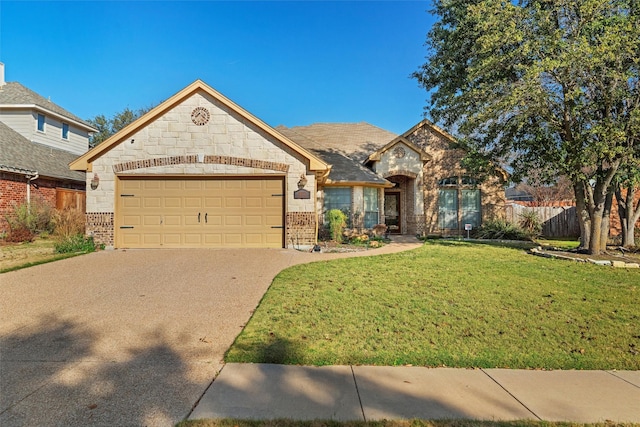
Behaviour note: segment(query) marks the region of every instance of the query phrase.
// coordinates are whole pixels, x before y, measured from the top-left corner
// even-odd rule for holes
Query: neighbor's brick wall
[[[6,220],[6,216],[10,216],[17,206],[27,202],[27,178],[23,175],[0,172],[0,232],[4,232],[8,231],[8,224]],[[56,208],[56,188],[57,184],[55,181],[42,179],[34,180],[38,187],[31,185],[31,200],[36,201],[43,202],[53,208]]]

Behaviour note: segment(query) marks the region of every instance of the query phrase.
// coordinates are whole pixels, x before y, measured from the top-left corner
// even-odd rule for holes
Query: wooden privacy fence
[[[61,210],[69,208],[77,209],[84,213],[86,205],[86,194],[84,191],[60,188],[56,188],[56,209]]]
[[[520,222],[522,214],[527,211],[532,211],[536,213],[543,223],[542,235],[546,237],[579,237],[580,230],[575,206],[549,207],[551,206],[535,207],[528,207],[512,203],[505,206],[505,219],[510,222],[517,224]]]

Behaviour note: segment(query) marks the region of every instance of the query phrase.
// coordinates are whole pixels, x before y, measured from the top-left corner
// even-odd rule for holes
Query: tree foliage
[[[89,140],[89,147],[92,148],[104,141],[152,109],[154,107],[149,107],[133,110],[127,107],[120,112],[116,113],[113,117],[109,118],[103,115],[98,115],[93,118],[86,121],[99,130],[92,135]]]
[[[467,167],[498,161],[508,166],[517,182],[531,170],[550,178],[562,175],[569,179],[574,190],[582,232],[582,246],[593,253],[599,253],[607,242],[603,235],[607,199],[613,192],[612,184],[620,168],[631,163],[640,130],[640,91],[638,72],[640,68],[640,0],[522,0],[516,1],[482,0],[435,0],[435,13],[441,18],[427,35],[428,60],[413,76],[432,93],[427,111],[433,120],[458,131],[461,143],[469,152]]]

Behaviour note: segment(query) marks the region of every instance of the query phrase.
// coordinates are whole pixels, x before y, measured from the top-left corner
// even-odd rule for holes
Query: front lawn
[[[627,270],[529,256],[521,249],[452,241],[430,241],[417,250],[391,255],[344,259],[297,266],[281,272],[276,278],[250,321],[226,355],[226,362],[254,362],[315,365],[346,364],[567,369],[640,369],[640,270]]]

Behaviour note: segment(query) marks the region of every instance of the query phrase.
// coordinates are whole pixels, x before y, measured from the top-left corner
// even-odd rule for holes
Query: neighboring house
[[[453,137],[425,120],[400,136],[368,124],[318,124],[304,127],[272,128],[204,83],[198,80],[70,164],[72,169],[87,173],[87,229],[97,242],[107,246],[139,248],[158,247],[301,247],[315,244],[325,211],[334,207],[349,212],[351,227],[370,228],[379,223],[386,223],[394,234],[462,234],[465,224],[479,225],[484,218],[501,215],[504,211],[504,177],[501,173],[480,184],[459,167],[462,152],[450,148]]]
[[[37,198],[53,207],[60,204],[62,198],[71,197],[75,203],[80,203],[81,198],[77,197],[77,192],[85,192],[85,173],[80,171],[71,171],[68,166],[70,162],[88,150],[88,133],[96,131],[89,124],[57,105],[18,83],[4,81],[4,65],[0,63],[0,233],[6,231],[7,225],[4,217],[11,212],[16,206]]]

